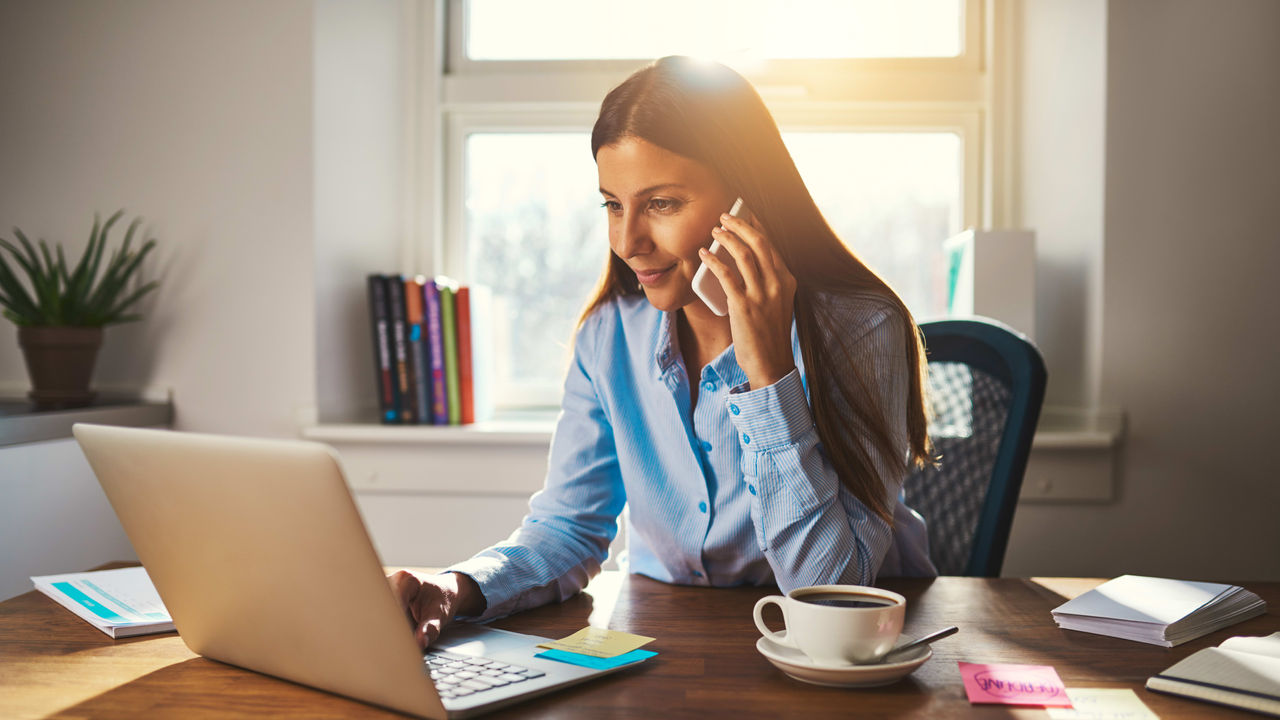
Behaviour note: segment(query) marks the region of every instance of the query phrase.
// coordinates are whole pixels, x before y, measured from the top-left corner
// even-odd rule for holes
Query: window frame
[[[866,58],[768,61],[746,75],[761,94],[782,131],[853,132],[950,132],[960,136],[961,200],[959,229],[1004,223],[1013,168],[1002,137],[1013,123],[1006,97],[1016,79],[1007,66],[999,73],[989,72],[993,57],[1007,63],[1011,16],[1007,0],[962,0],[963,40],[961,54],[950,58]],[[427,88],[418,124],[427,135],[418,196],[430,221],[420,225],[428,239],[414,242],[405,256],[423,258],[424,272],[435,270],[466,281],[465,212],[465,139],[470,133],[589,132],[603,96],[646,60],[562,61],[510,61],[472,60],[464,56],[464,0],[421,0],[435,5],[422,27],[426,38],[434,38],[434,52],[424,52],[419,87]],[[498,388],[494,394],[500,410],[558,406],[561,389],[558,378],[551,388]]]

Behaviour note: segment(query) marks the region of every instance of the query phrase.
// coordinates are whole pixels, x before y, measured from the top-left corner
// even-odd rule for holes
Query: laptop
[[[418,648],[405,614],[392,593],[334,452],[324,444],[76,424],[72,430],[187,647],[201,656],[427,719],[471,716],[621,669],[598,670],[536,657],[547,638],[452,622],[426,655]]]

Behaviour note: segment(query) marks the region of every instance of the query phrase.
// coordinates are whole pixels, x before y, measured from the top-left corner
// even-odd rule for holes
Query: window
[[[437,109],[444,160],[435,164],[442,177],[443,242],[434,254],[445,273],[494,288],[497,336],[494,397],[506,408],[557,406],[576,319],[604,267],[608,251],[606,225],[589,148],[589,131],[604,93],[650,59],[672,53],[712,55],[746,75],[765,99],[814,198],[837,233],[896,288],[919,318],[944,314],[947,276],[942,241],[966,227],[980,225],[990,210],[991,164],[991,93],[982,40],[981,0],[900,0],[891,4],[866,0],[740,0],[733,2],[650,0],[638,15],[633,4],[580,0],[513,3],[500,0],[451,0],[447,7],[448,50]]]

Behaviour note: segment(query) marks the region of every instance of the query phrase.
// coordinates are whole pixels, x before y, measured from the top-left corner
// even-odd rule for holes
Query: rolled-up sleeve
[[[476,581],[488,604],[483,614],[471,620],[487,620],[567,598],[580,591],[599,570],[617,533],[617,519],[626,501],[611,425],[593,384],[590,367],[594,357],[591,326],[585,324],[576,339],[573,359],[564,386],[564,399],[552,440],[545,487],[530,499],[530,508],[520,527],[506,540],[487,549],[468,560],[449,567],[446,571],[464,573]]]
[[[728,402],[742,452],[741,471],[752,496],[751,514],[758,544],[771,566],[778,584],[784,591],[813,584],[872,584],[893,542],[893,526],[871,511],[845,488],[823,451],[798,369],[768,387],[730,394]],[[866,386],[873,389],[891,427],[904,427],[909,365],[903,351],[902,323],[893,321],[890,314],[882,314],[850,343],[854,359],[866,373]],[[897,495],[906,472],[904,436],[901,457],[882,457],[873,451],[891,507]]]

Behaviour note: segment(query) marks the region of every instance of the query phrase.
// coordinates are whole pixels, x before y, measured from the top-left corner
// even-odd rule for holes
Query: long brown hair
[[[639,70],[606,95],[592,133],[592,154],[627,137],[636,137],[707,166],[751,209],[797,282],[794,312],[815,423],[824,451],[846,488],[877,515],[892,523],[893,499],[886,496],[884,480],[866,443],[888,458],[900,457],[895,441],[902,429],[890,426],[891,409],[878,406],[876,383],[849,359],[848,339],[837,330],[849,321],[826,298],[855,294],[876,296],[900,316],[907,330],[903,352],[911,365],[906,415],[910,462],[918,465],[931,461],[924,396],[924,350],[919,330],[900,297],[838,238],[818,209],[799,174],[769,111],[750,83],[732,69],[719,64],[672,55]],[[634,273],[611,251],[605,270],[578,324],[614,297],[642,293]]]

